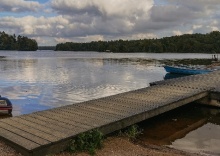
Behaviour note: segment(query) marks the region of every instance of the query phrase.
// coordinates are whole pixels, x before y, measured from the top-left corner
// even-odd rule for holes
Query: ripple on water
[[[79,86],[68,87],[68,89],[64,89],[67,87],[59,88],[61,89],[57,90],[55,94],[57,95],[57,100],[64,100],[65,97],[68,97],[66,98],[68,102],[74,103],[81,102],[90,100],[108,96],[113,95],[119,93],[125,92],[131,89],[129,89],[129,88],[117,85],[97,85],[99,86],[93,85],[95,86],[90,85],[90,86],[81,85]],[[63,97],[58,95],[62,95],[65,94]]]

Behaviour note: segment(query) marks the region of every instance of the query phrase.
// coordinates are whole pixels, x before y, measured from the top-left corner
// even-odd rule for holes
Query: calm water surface
[[[145,54],[116,54],[89,52],[88,53],[82,52],[75,53],[73,52],[57,52],[49,51],[27,52],[12,52],[8,51],[6,52],[0,52],[1,59],[0,60],[0,94],[9,98],[12,102],[14,107],[13,110],[13,116],[24,114],[47,109],[94,99],[132,90],[149,86],[149,82],[163,79],[165,72],[162,67],[156,67],[154,63],[148,64],[140,64],[137,62],[131,62],[126,59],[121,61],[119,59],[128,58],[152,58]],[[157,58],[161,57],[156,55]]]
[[[27,52],[5,51],[0,51],[0,93],[1,95],[9,98],[13,104],[13,111],[12,115],[15,116],[71,104],[107,96],[145,87],[149,86],[149,83],[152,82],[164,79],[166,73],[164,70],[156,60],[169,59],[180,59],[207,58],[211,58],[211,54],[148,54],[140,53],[134,54],[108,53],[86,52],[59,52],[47,51]],[[176,148],[185,147],[185,150],[190,149],[199,151],[208,149],[211,151],[217,147],[213,146],[220,143],[219,122],[215,123],[210,123],[204,124],[197,128],[189,131],[184,137],[180,136],[173,140],[171,144],[166,144]],[[206,137],[201,137],[202,132],[207,132]],[[206,140],[202,142],[208,146],[201,146],[201,139]],[[150,60],[143,63],[140,59]],[[192,114],[186,116],[189,120]],[[215,139],[212,139],[215,133]],[[220,154],[220,151],[214,151],[216,152]]]
[[[203,54],[146,54],[142,53],[136,54],[107,53],[87,52],[61,52],[47,51],[27,52],[5,51],[1,51],[0,54],[0,94],[9,98],[13,103],[13,116],[24,114],[47,109],[94,99],[132,90],[149,86],[149,83],[155,81],[163,79],[165,72],[163,68],[156,65],[155,61],[151,61],[148,63],[141,63],[136,59],[144,59],[153,60],[151,59],[182,58],[209,58],[211,55]],[[134,62],[129,59],[137,60]]]

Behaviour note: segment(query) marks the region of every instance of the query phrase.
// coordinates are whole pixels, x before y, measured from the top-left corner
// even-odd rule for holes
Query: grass
[[[133,125],[129,127],[125,128],[127,129],[121,130],[120,130],[118,134],[119,136],[123,136],[128,137],[130,141],[135,141],[138,137],[141,133],[142,135],[142,130],[140,129],[138,125],[134,124],[136,125]]]

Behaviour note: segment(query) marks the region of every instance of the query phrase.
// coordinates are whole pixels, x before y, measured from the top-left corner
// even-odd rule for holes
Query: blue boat
[[[7,98],[3,97],[2,98],[0,94],[0,114],[3,114],[1,113],[6,114],[4,113],[11,114],[12,112],[12,105],[11,101]]]
[[[179,74],[191,75],[200,74],[204,74],[212,72],[214,70],[208,69],[198,68],[186,66],[164,66],[164,70],[165,68],[166,72],[170,73]]]

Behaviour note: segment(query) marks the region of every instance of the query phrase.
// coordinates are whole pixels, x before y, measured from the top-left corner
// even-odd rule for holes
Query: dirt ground
[[[22,155],[17,152],[12,148],[6,145],[5,146],[5,142],[4,144],[1,140],[0,143],[0,156],[20,156]]]
[[[118,137],[108,137],[104,142],[104,148],[100,149],[102,150],[97,150],[96,155],[99,156],[199,156],[199,154],[186,153],[186,152],[181,151],[165,147],[159,146],[149,145],[139,144],[141,143],[136,144],[131,142],[126,138]],[[72,154],[63,152],[64,153],[61,153],[54,156],[89,156],[89,154],[85,153]]]
[[[127,138],[119,137],[108,137],[104,142],[104,146],[101,150],[97,150],[96,155],[99,156],[199,156],[199,154],[186,153],[186,152],[181,151],[161,146],[148,145],[139,143],[137,144],[130,142]],[[2,142],[0,142],[0,156],[21,156],[21,154],[20,154],[10,147],[6,145]],[[62,153],[54,155],[52,156],[89,156],[89,154],[85,153],[80,153],[76,154],[72,153],[62,152]]]

